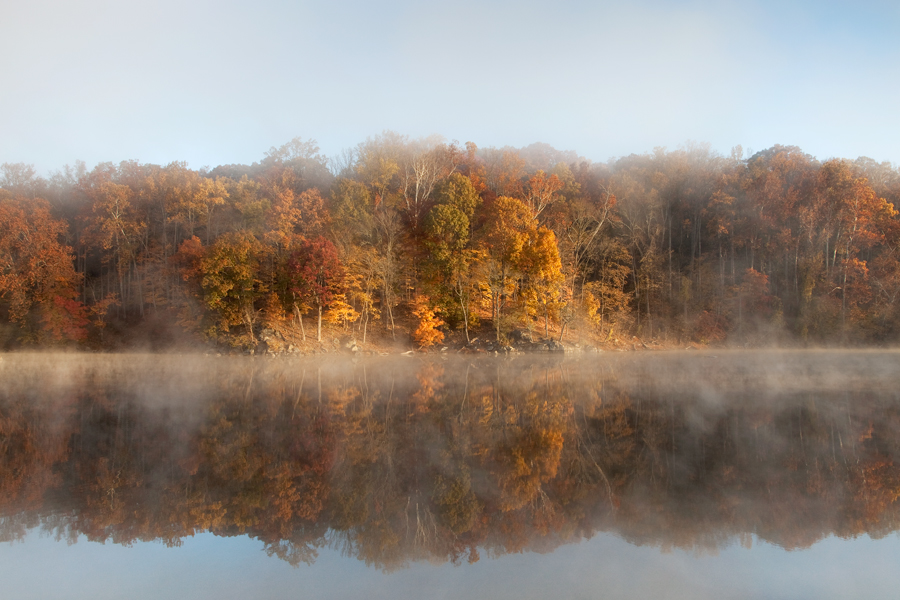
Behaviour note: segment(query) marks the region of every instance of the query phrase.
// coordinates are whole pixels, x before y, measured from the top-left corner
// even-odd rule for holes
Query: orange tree
[[[49,204],[43,200],[15,197],[0,189],[0,310],[8,322],[20,325],[22,340],[39,341],[48,339],[53,341],[82,340],[86,337],[87,320],[83,306],[77,299],[77,287],[81,279],[74,269],[71,249],[60,242],[66,228],[65,222],[51,218]]]

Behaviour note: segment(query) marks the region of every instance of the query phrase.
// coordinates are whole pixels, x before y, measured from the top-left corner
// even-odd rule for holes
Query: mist
[[[883,536],[897,528],[893,494],[899,352],[795,352],[650,353],[591,358],[522,357],[472,360],[399,358],[270,360],[263,358],[131,355],[6,355],[0,365],[7,387],[1,398],[7,449],[3,462],[20,474],[5,481],[4,539],[16,539],[41,522],[59,537],[123,543],[154,539],[176,546],[181,538],[206,530],[221,536],[248,535],[264,542],[269,553],[293,564],[314,562],[319,548],[333,548],[390,571],[420,560],[456,562],[526,550],[542,552],[611,532],[633,544],[711,552],[755,538],[789,549],[806,548],[827,537]]]

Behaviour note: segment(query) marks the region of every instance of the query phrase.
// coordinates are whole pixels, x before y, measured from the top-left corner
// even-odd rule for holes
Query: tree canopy
[[[127,337],[148,322],[176,322],[200,335],[238,345],[255,343],[257,330],[281,329],[312,311],[339,335],[412,336],[427,309],[441,314],[438,330],[451,338],[485,328],[500,343],[516,330],[540,331],[543,338],[570,336],[594,344],[626,344],[635,337],[667,343],[773,343],[877,344],[893,342],[900,333],[900,219],[894,204],[900,200],[900,173],[895,166],[866,158],[819,161],[793,146],[775,146],[747,157],[739,147],[726,158],[700,145],[624,157],[599,164],[537,144],[524,149],[461,147],[438,138],[414,139],[388,132],[360,144],[338,162],[321,155],[315,142],[298,138],[267,153],[259,163],[194,171],[178,161],[164,166],[132,162],[69,167],[45,180],[27,165],[3,165],[0,211],[3,220],[0,312],[6,345],[84,340],[102,346],[105,332]],[[323,268],[316,276],[303,261]]]

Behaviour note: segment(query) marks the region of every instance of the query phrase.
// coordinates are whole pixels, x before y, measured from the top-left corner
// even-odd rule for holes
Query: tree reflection
[[[40,361],[21,354],[0,363],[7,386],[0,396],[0,540],[15,540],[39,524],[60,538],[131,543],[156,540],[173,546],[199,531],[261,539],[268,554],[295,564],[314,562],[318,549],[329,545],[379,568],[394,569],[415,560],[460,562],[525,550],[542,551],[608,531],[634,543],[712,551],[731,543],[749,544],[752,536],[790,549],[805,548],[828,535],[881,537],[898,529],[900,403],[889,371],[858,374],[841,387],[816,376],[847,361],[829,354],[797,364],[772,380],[772,364],[755,355],[737,354],[716,365],[721,381],[687,369],[711,358],[699,355],[690,363],[676,357],[582,361],[365,361],[349,363],[215,359],[157,359],[149,364],[133,357],[113,357],[105,362],[69,357],[64,378],[41,375]],[[807,388],[793,381],[801,372],[810,375]],[[891,353],[879,361],[897,361]]]

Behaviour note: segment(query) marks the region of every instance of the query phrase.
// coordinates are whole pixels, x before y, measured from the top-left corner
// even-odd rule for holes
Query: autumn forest
[[[0,178],[0,342],[5,348],[52,344],[114,349],[142,340],[163,345],[186,339],[248,349],[267,339],[270,348],[322,348],[339,338],[427,348],[440,344],[466,345],[477,337],[505,344],[514,333],[597,346],[646,345],[893,344],[900,332],[900,169],[865,158],[819,161],[795,147],[777,146],[747,156],[739,147],[724,157],[701,145],[629,156],[598,164],[540,143],[523,148],[484,148],[432,138],[416,140],[386,131],[337,157],[324,157],[315,142],[298,139],[266,153],[258,163],[193,170],[178,161],[164,166],[129,161],[67,167],[44,179],[26,164],[3,164]]]

